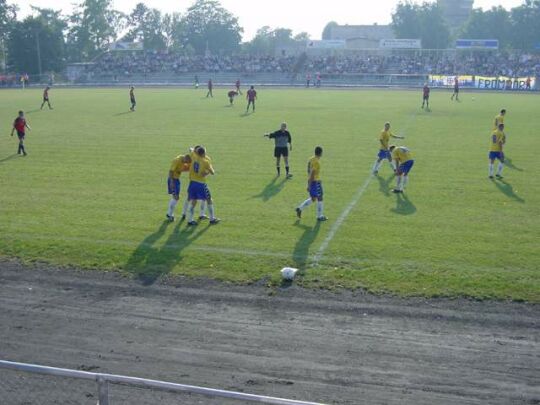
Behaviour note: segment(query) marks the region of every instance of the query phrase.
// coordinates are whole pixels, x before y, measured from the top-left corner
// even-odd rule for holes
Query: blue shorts
[[[178,195],[180,194],[180,190],[181,184],[179,179],[171,179],[173,180],[168,179],[167,182],[168,190],[168,194],[174,195]]]
[[[323,190],[321,182],[315,181],[311,183],[309,191],[310,197],[315,198],[321,199],[323,196]]]
[[[387,159],[391,161],[391,154],[389,150],[380,150],[378,154],[378,158],[382,160],[385,159]]]
[[[188,196],[189,200],[208,200],[211,198],[211,194],[208,188],[206,183],[202,183],[194,181],[190,181],[188,188]]]
[[[414,160],[410,160],[400,165],[398,169],[398,173],[401,174],[408,174],[410,171],[414,163]]]
[[[498,159],[499,161],[504,162],[504,156],[503,152],[499,152],[491,151],[489,153],[489,159],[492,160]]]

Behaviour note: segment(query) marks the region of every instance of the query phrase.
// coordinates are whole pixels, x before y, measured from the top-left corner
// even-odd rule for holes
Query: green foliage
[[[509,43],[511,31],[511,27],[510,12],[500,6],[498,7],[494,7],[487,11],[483,11],[482,9],[474,9],[471,15],[462,30],[461,35],[462,38],[480,39],[498,39],[501,47],[505,46]]]
[[[330,21],[332,22],[327,23],[323,30],[322,34],[322,38],[323,40],[327,40],[331,39],[331,31],[334,27],[338,26],[338,23],[334,21]]]
[[[292,44],[297,41],[304,41],[309,40],[309,34],[304,32],[300,33],[293,37],[293,30],[286,28],[277,28],[273,29],[267,25],[258,30],[254,38],[247,45],[247,50],[252,53],[259,54],[274,54],[278,46]]]
[[[537,44],[540,43],[540,0],[525,0],[524,4],[511,10],[511,23],[510,38],[512,46],[517,49],[529,50],[534,49]]]
[[[162,275],[184,275],[240,282],[263,280],[279,284],[279,268],[288,265],[301,268],[300,284],[324,288],[345,287],[407,295],[519,299],[540,302],[540,259],[538,255],[538,230],[540,226],[540,183],[536,180],[539,118],[535,95],[461,91],[462,103],[451,103],[449,91],[432,91],[432,113],[420,109],[421,91],[260,89],[257,112],[244,117],[244,101],[238,98],[234,107],[227,107],[226,89],[215,89],[215,99],[205,99],[205,90],[137,89],[137,112],[129,113],[128,89],[52,89],[51,100],[56,109],[40,111],[41,90],[6,90],[0,93],[0,121],[11,122],[19,109],[25,110],[32,129],[26,138],[27,157],[16,156],[17,138],[0,136],[0,255],[91,268],[122,270],[149,282]],[[206,145],[217,173],[208,180],[221,224],[210,228],[204,221],[193,230],[183,222],[163,223],[167,206],[166,179],[171,159],[196,143]],[[384,122],[390,119],[394,133],[404,132],[406,139],[398,143],[410,147],[416,159],[404,197],[392,194],[395,178],[386,162],[331,239],[317,267],[312,261],[343,211],[367,179],[378,150],[378,136]],[[306,163],[318,143],[325,148],[322,165],[327,223],[318,224],[312,205],[297,222],[294,207],[306,198]],[[487,180],[487,149],[494,116],[502,108],[508,109],[505,180]],[[293,179],[276,178],[272,143],[261,135],[278,128],[281,121],[287,121],[295,145],[290,157]],[[188,184],[183,173],[181,203]]]
[[[450,39],[450,31],[445,21],[440,7],[435,3],[429,3],[417,4],[407,1],[398,3],[396,10],[392,15],[392,26],[397,38],[421,39],[423,48],[428,49],[447,49]]]
[[[158,50],[167,48],[167,40],[165,34],[167,30],[166,22],[160,11],[156,9],[150,9],[143,3],[138,3],[132,12],[127,18],[127,27],[129,30],[122,40],[129,41],[142,42],[145,49]]]

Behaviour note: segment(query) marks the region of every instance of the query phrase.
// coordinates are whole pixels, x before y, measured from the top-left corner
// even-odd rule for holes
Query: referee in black
[[[277,175],[280,176],[280,159],[282,155],[285,163],[286,175],[287,179],[292,177],[289,171],[289,160],[288,162],[289,148],[292,152],[292,139],[287,127],[287,123],[282,123],[280,130],[264,135],[270,139],[274,139],[275,143],[274,155],[276,159],[276,163]]]

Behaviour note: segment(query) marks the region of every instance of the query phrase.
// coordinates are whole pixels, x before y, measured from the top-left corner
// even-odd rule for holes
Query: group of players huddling
[[[181,216],[182,220],[188,219],[187,226],[195,226],[198,222],[194,220],[196,203],[200,200],[200,209],[199,220],[209,219],[210,224],[217,224],[221,220],[215,216],[214,204],[206,180],[208,175],[216,174],[204,146],[199,145],[189,149],[189,153],[178,156],[172,161],[167,180],[168,193],[171,197],[166,217],[171,222],[175,220],[175,210],[180,198],[180,177],[182,172],[189,172],[189,185]],[[408,183],[409,174],[414,164],[411,151],[405,146],[390,145],[390,139],[404,139],[404,137],[395,135],[390,131],[391,124],[386,121],[379,137],[379,152],[372,168],[372,174],[377,175],[385,159],[389,162],[396,176],[396,186],[393,190],[394,193],[403,193]],[[296,216],[301,219],[303,210],[315,202],[317,202],[316,217],[319,222],[329,219],[323,214],[323,190],[321,178],[321,160],[323,148],[318,145],[308,163],[308,180],[307,191],[310,196],[295,208]],[[507,111],[503,108],[495,118],[493,131],[490,138],[489,161],[489,179],[503,179],[504,155],[503,148],[506,142],[504,119]],[[287,180],[291,178],[288,156],[292,146],[292,138],[285,122],[279,130],[263,135],[275,141],[274,155],[276,162],[277,177],[281,175],[281,156],[284,160]],[[27,122],[23,111],[19,111],[18,115],[14,121],[11,136],[16,132],[19,140],[18,155],[28,156],[24,144],[27,129],[31,129]],[[248,102],[246,114],[251,106],[254,113],[257,94],[253,86],[251,86],[246,95]],[[227,93],[231,107],[236,96],[242,94],[239,79],[235,84],[235,89]],[[426,107],[429,111],[430,89],[426,82],[422,90],[423,99],[422,108]],[[50,86],[44,88],[42,107],[46,104],[52,110],[49,95]],[[131,86],[129,92],[131,106],[129,111],[134,112],[136,104],[135,89]],[[459,82],[456,76],[454,83],[454,91],[450,99],[459,101]],[[213,83],[209,79],[207,97],[213,97]],[[499,163],[494,177],[494,166],[497,159]],[[196,77],[196,89],[198,86],[198,78]]]

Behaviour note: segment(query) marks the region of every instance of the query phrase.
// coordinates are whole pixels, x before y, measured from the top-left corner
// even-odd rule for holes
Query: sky
[[[366,0],[333,0],[329,1],[297,0],[220,0],[221,4],[233,14],[239,18],[239,23],[244,29],[243,40],[248,41],[254,36],[258,28],[267,25],[273,28],[283,27],[292,29],[295,34],[306,31],[312,39],[320,39],[324,26],[330,21],[335,21],[341,24],[388,24],[391,20],[391,14],[398,0],[376,0],[376,4]],[[131,11],[136,3],[141,1],[151,7],[159,9],[164,12],[184,12],[195,0],[113,0],[114,8],[127,13]],[[74,2],[78,3],[83,0],[12,0],[7,3],[16,3],[19,8],[19,18],[27,15],[31,12],[30,5],[43,8],[62,9],[64,14],[68,14],[72,11]],[[524,0],[475,0],[474,7],[487,9],[493,6],[501,5],[508,9],[522,4]],[[328,5],[316,5],[320,3]]]

